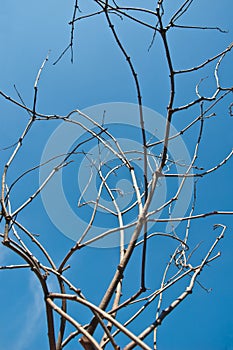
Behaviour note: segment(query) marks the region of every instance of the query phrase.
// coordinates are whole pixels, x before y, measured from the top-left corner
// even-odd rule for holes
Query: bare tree
[[[212,166],[206,167],[202,151],[205,146],[204,127],[214,118],[220,117],[218,107],[221,102],[221,112],[232,116],[232,86],[225,85],[223,70],[226,58],[231,57],[232,42],[211,56],[203,58],[204,48],[200,51],[200,61],[189,67],[180,67],[179,58],[181,54],[173,55],[177,31],[192,34],[183,52],[184,56],[192,45],[191,40],[210,31],[220,35],[229,35],[221,28],[204,25],[186,24],[185,19],[197,2],[188,0],[171,5],[161,0],[139,7],[116,1],[95,0],[90,2],[91,12],[82,10],[82,4],[76,0],[74,4],[69,44],[54,62],[55,68],[71,53],[71,61],[76,60],[75,31],[83,20],[86,24],[96,17],[105,21],[114,43],[119,50],[129,70],[137,100],[135,106],[124,104],[105,104],[100,108],[83,111],[76,109],[64,115],[42,113],[37,108],[39,82],[49,55],[45,59],[38,72],[34,85],[33,107],[26,105],[20,92],[16,89],[17,98],[9,96],[1,89],[0,94],[7,103],[16,105],[19,111],[28,114],[28,122],[17,142],[8,149],[11,153],[4,166],[1,185],[1,221],[5,227],[1,235],[3,246],[12,251],[12,265],[1,266],[1,270],[28,269],[36,276],[44,296],[44,304],[47,320],[49,349],[64,349],[74,342],[78,348],[93,349],[132,349],[137,347],[144,349],[158,349],[157,334],[163,322],[192,292],[196,284],[206,290],[199,277],[204,268],[221,256],[216,247],[227,229],[223,216],[232,216],[233,210],[212,209],[199,212],[199,200],[203,199],[201,182],[217,172],[224,171],[225,164],[231,161],[233,150],[222,150],[222,160],[211,154]],[[87,172],[81,174],[82,187],[77,200],[76,214],[86,221],[85,227],[71,227],[75,234],[64,233],[75,240],[67,251],[55,262],[53,248],[41,242],[41,235],[28,228],[27,222],[33,217],[40,220],[40,214],[33,206],[40,194],[56,217],[60,216],[65,231],[70,218],[64,216],[53,188],[57,189],[58,177],[67,174],[72,165],[82,163]],[[136,40],[140,41],[140,32],[147,29],[150,42],[148,50],[154,61],[162,57],[167,68],[163,71],[166,86],[165,104],[157,108],[166,114],[162,122],[159,116],[143,106],[142,98],[146,98],[135,63],[136,57],[131,57],[123,39],[125,23],[133,23],[137,29]],[[92,282],[92,296],[86,294],[74,272],[74,262],[78,264],[83,250],[92,260],[96,250],[87,248],[93,245],[97,247],[115,247],[112,254],[118,257],[115,265],[111,267],[111,275],[107,273],[105,283],[98,285]],[[18,172],[16,160],[19,153],[31,148],[33,140],[28,138],[32,130],[40,123],[51,121],[57,128],[57,121],[61,122],[59,132],[49,140],[43,154],[41,163]],[[203,218],[221,216],[220,222],[214,225],[215,236],[203,231],[204,245],[192,239],[196,230],[202,231]],[[126,118],[124,139],[127,139],[127,131],[135,133],[139,149],[135,149],[130,137],[127,146],[122,141],[115,124],[114,109],[122,115],[121,125]],[[29,177],[36,183],[40,171],[40,185],[31,193],[15,200],[14,189]],[[97,262],[93,269],[93,276],[85,276],[89,284],[95,274],[106,275]],[[115,185],[123,173],[127,180],[127,190]],[[70,139],[72,131],[81,130],[83,137],[76,137],[71,143]],[[95,290],[100,290],[102,296],[98,302],[93,301]],[[137,256],[137,269],[129,266]],[[57,147],[60,141],[62,147],[68,138],[69,143],[64,149]],[[14,255],[20,257],[22,263],[14,263]],[[190,81],[189,92],[185,91],[185,81]],[[128,120],[134,120],[137,130],[130,126]],[[104,264],[109,265],[108,261],[103,253]],[[151,89],[159,89],[155,82]],[[155,270],[157,264],[157,276],[153,276]],[[86,273],[84,265],[82,272],[84,277]],[[183,122],[177,122],[179,115]],[[99,218],[100,213],[104,214],[103,219]],[[149,319],[147,309],[151,310]],[[32,219],[29,227],[33,227]]]

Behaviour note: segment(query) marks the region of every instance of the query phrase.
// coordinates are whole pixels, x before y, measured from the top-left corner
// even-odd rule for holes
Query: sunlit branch
[[[179,70],[178,71],[174,71],[174,74],[180,74],[187,73],[191,72],[196,71],[204,67],[213,61],[217,59],[223,55],[224,54],[230,51],[233,47],[233,43],[231,43],[225,50],[216,55],[211,58],[209,58],[205,61],[199,65],[196,66],[191,68]]]
[[[194,125],[202,118],[207,118],[215,116],[215,113],[212,113],[209,117],[207,114],[212,109],[222,100],[231,93],[231,90],[229,90],[214,100],[210,106],[206,108],[203,112],[204,113],[197,116],[199,117],[197,117],[185,127],[174,135],[169,136],[169,141],[176,138],[181,135],[182,135],[189,129]],[[148,144],[147,147],[153,147],[158,145],[164,143],[164,139]],[[174,111],[178,112],[178,108]]]
[[[89,307],[90,309],[95,311],[101,316],[105,318],[115,325],[118,328],[126,335],[133,340],[135,344],[146,350],[150,350],[150,347],[148,346],[143,342],[136,336],[122,325],[122,324],[117,321],[110,315],[99,307],[98,307],[86,300],[80,298],[75,295],[64,294],[54,293],[50,293],[49,300],[56,298],[60,298],[62,299],[64,298],[68,300],[73,300],[78,302]],[[81,331],[85,336],[87,335],[85,334]],[[88,340],[90,339],[87,336]],[[55,304],[53,303],[53,305],[57,305]]]
[[[230,158],[231,158],[233,154],[233,149],[220,163],[213,167],[205,171],[200,173],[184,174],[172,174],[168,173],[164,174],[161,174],[162,177],[202,177],[211,173],[215,171],[221,167],[228,162]]]
[[[0,266],[0,270],[6,270],[10,269],[8,270],[13,269],[11,270],[15,269],[19,269],[30,268],[30,265],[28,264],[23,264],[19,265],[12,265]]]
[[[142,332],[138,337],[142,340],[146,338],[156,327],[160,326],[165,318],[182,302],[185,298],[191,294],[198,276],[201,272],[206,264],[212,253],[219,241],[220,240],[224,237],[224,235],[226,228],[224,225],[216,225],[217,228],[218,226],[222,227],[222,231],[220,235],[218,236],[206,255],[201,264],[198,268],[193,269],[194,272],[189,284],[186,288],[186,290],[176,299],[165,309],[162,311],[156,319],[154,323],[153,323]],[[132,341],[130,344],[126,345],[124,349],[127,350],[134,349],[135,345]]]
[[[54,303],[50,297],[47,297],[46,302],[58,313],[63,317],[76,328],[77,328],[77,330],[87,338],[95,348],[96,349],[101,350],[101,348],[96,340],[83,328],[81,324],[80,324],[70,316]],[[62,296],[63,297],[64,297],[63,293]]]
[[[174,24],[172,21],[168,26],[168,28],[171,27],[185,29],[191,29],[208,30],[216,30],[222,33],[228,33],[228,31],[224,30],[219,27],[200,26],[196,26],[182,25]]]
[[[213,212],[208,212],[200,214],[190,216],[186,216],[178,218],[174,218],[158,219],[149,219],[150,222],[175,222],[180,221],[180,222],[189,220],[193,220],[203,218],[210,216],[217,215],[233,215],[233,211],[211,211]],[[149,212],[147,216],[149,217],[155,213],[153,212]]]

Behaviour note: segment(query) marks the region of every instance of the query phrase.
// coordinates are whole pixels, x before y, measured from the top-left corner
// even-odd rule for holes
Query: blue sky
[[[0,40],[1,44],[0,67],[0,90],[17,99],[14,83],[28,107],[33,105],[33,86],[37,72],[47,53],[51,50],[49,61],[41,75],[37,109],[42,113],[64,115],[74,108],[83,109],[98,104],[113,102],[137,103],[134,84],[124,58],[115,44],[104,17],[100,16],[80,22],[75,31],[74,52],[74,63],[70,64],[70,51],[66,53],[57,65],[52,65],[69,42],[70,30],[68,23],[72,15],[73,1],[43,1],[38,2],[24,1],[17,2],[2,0],[0,14]],[[159,332],[158,344],[162,350],[204,349],[209,350],[233,350],[233,326],[232,313],[233,309],[232,238],[233,230],[232,217],[218,216],[192,222],[190,243],[194,246],[200,241],[204,241],[196,258],[205,252],[209,242],[214,241],[213,224],[220,223],[227,225],[227,231],[217,250],[221,250],[222,256],[203,271],[200,281],[212,293],[206,293],[200,286],[195,286],[193,295],[184,301],[165,321]],[[0,348],[6,350],[48,349],[42,294],[30,270],[1,271],[0,276],[1,289]],[[174,63],[177,69],[190,67],[219,52],[229,45],[232,38],[232,15],[233,5],[230,0],[217,1],[195,0],[189,12],[180,20],[180,24],[215,26],[228,30],[228,34],[212,31],[175,30],[168,36]],[[115,16],[116,27],[135,65],[141,84],[144,105],[165,115],[168,96],[168,82],[166,65],[159,40],[148,50],[152,37],[151,31],[125,21],[123,26],[121,19]],[[103,293],[101,288],[108,285],[118,258],[118,250],[113,248],[105,249],[88,248],[72,258],[73,270],[66,273],[72,280],[77,277],[83,293],[98,303]],[[232,149],[233,118],[229,116],[227,107],[232,101],[232,94],[218,105],[215,111],[218,116],[206,120],[197,164],[207,169],[219,163]],[[232,159],[219,170],[198,182],[198,200],[196,212],[201,213],[214,210],[233,210]],[[40,197],[38,198],[20,214],[20,220],[31,232],[40,234],[40,240],[50,252],[56,263],[60,262],[64,252],[72,246],[73,242],[59,231],[49,219]],[[29,134],[24,146],[18,155],[8,175],[8,184],[12,183],[18,174],[39,163],[47,140],[59,123],[53,122],[38,122]],[[1,98],[0,103],[1,136],[0,145],[1,149],[15,142],[27,124],[28,114]],[[203,91],[210,93],[213,86],[212,64],[208,70],[192,75],[192,79],[184,77],[177,81],[178,90],[175,105],[184,104],[194,96],[194,88],[200,78],[208,76],[202,86]],[[153,269],[147,277],[148,287],[152,288],[160,280],[164,264],[165,252],[172,251],[173,245],[163,240],[151,244],[148,260]],[[12,193],[12,204],[15,209],[38,187],[40,174],[36,171],[23,179]],[[220,76],[225,85],[232,85],[232,53],[220,69]],[[198,114],[198,107],[189,113],[181,112],[173,122],[178,131]],[[0,265],[21,263],[20,258],[0,246]],[[198,130],[194,128],[192,133],[183,138],[191,155]],[[135,254],[127,269],[127,274],[137,275],[139,254]],[[125,293],[136,290],[140,281],[129,277]],[[164,307],[181,290],[178,286],[166,295]],[[1,171],[12,150],[0,151]],[[91,11],[94,7],[91,0],[79,5],[83,13]],[[176,5],[170,5],[165,7],[167,19]],[[77,349],[77,343],[71,342],[67,350]],[[155,314],[152,308],[147,313],[148,321]],[[159,253],[154,257],[155,244],[160,246]],[[153,7],[153,1],[147,1],[145,6]],[[84,314],[83,319],[88,322],[90,314]],[[77,308],[72,313],[84,311]],[[97,272],[105,269],[104,275]],[[135,6],[141,6],[137,0]],[[92,285],[97,287],[94,293]],[[140,320],[136,326],[140,328]]]

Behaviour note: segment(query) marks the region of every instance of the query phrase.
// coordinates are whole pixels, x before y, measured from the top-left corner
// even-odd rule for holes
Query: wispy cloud
[[[9,254],[9,250],[1,244],[0,245],[0,265],[4,265],[5,260],[7,255]],[[0,226],[0,233],[2,233],[3,235],[4,230],[4,226],[1,221]]]
[[[44,303],[42,292],[38,282],[35,277],[33,273],[30,273],[28,279],[25,277],[22,283],[26,284],[24,286],[25,295],[20,295],[20,302],[24,304],[21,310],[24,310],[18,314],[15,314],[12,320],[15,329],[16,325],[20,323],[21,327],[17,327],[17,331],[11,339],[9,339],[10,348],[20,350],[35,349],[33,342],[34,342],[39,335],[43,332],[43,328],[46,321],[44,313],[45,312]],[[12,252],[0,243],[0,266],[4,266],[8,264],[9,259],[9,264],[13,264],[10,258]],[[4,228],[1,222],[0,225],[0,232],[3,233]],[[0,273],[0,281],[2,275]]]
[[[29,280],[29,289],[28,293],[30,294],[29,301],[26,305],[26,309],[24,317],[27,319],[23,323],[23,328],[21,329],[17,338],[17,343],[14,348],[18,350],[23,350],[31,348],[30,345],[36,337],[41,329],[42,322],[44,321],[44,317],[41,316],[44,312],[44,306],[42,294],[40,288],[38,288],[38,283],[33,275],[31,273]]]
[[[10,250],[5,247],[0,243],[0,265],[6,265],[6,260],[7,258],[10,254]]]

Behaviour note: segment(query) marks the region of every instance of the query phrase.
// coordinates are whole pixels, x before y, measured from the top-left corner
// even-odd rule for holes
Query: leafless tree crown
[[[192,12],[195,0],[187,0],[170,8],[166,1],[160,0],[147,7],[139,7],[124,4],[120,1],[109,1],[95,0],[90,2],[93,12],[83,12],[81,1],[76,0],[70,25],[71,31],[69,44],[54,62],[54,69],[71,54],[71,63],[76,59],[76,31],[80,36],[79,25],[82,21],[90,22],[97,17],[104,21],[129,70],[134,85],[137,107],[136,118],[140,132],[141,151],[125,150],[117,136],[107,126],[107,114],[95,118],[78,109],[72,110],[67,115],[45,114],[40,112],[37,107],[40,79],[50,55],[46,57],[37,74],[34,85],[34,95],[32,107],[25,104],[20,92],[16,89],[17,98],[10,97],[2,90],[0,94],[3,99],[28,115],[28,123],[16,143],[6,150],[10,155],[4,166],[1,183],[1,222],[4,228],[1,237],[4,248],[12,251],[12,262],[16,254],[23,263],[1,266],[1,270],[28,269],[36,276],[44,296],[44,304],[47,321],[49,349],[67,349],[75,341],[78,348],[91,349],[103,349],[108,348],[129,350],[138,347],[144,349],[158,349],[157,333],[164,320],[191,294],[196,284],[205,289],[199,277],[204,268],[220,256],[216,248],[227,228],[225,224],[219,223],[214,226],[214,235],[204,231],[203,238],[208,244],[202,245],[189,237],[194,234],[198,224],[208,217],[220,217],[223,223],[226,216],[232,215],[233,211],[225,211],[220,208],[203,212],[196,211],[199,195],[199,185],[203,180],[224,169],[225,164],[231,161],[233,150],[222,150],[222,159],[217,161],[213,155],[212,167],[206,168],[198,159],[203,143],[205,125],[218,116],[216,110],[220,103],[227,109],[228,117],[232,116],[232,86],[226,86],[221,74],[226,58],[231,55],[232,43],[210,57],[201,60],[191,67],[182,67],[173,57],[173,32],[213,32],[226,38],[227,34],[223,28],[185,24],[185,16]],[[91,208],[90,220],[77,239],[56,263],[53,258],[53,248],[41,243],[41,235],[28,228],[27,211],[57,174],[69,169],[78,154],[88,163],[86,184],[76,206]],[[158,108],[165,113],[164,135],[161,140],[156,139],[156,125],[151,127],[149,136],[146,127],[146,113],[143,104],[144,94],[139,73],[136,68],[135,58],[129,54],[126,44],[119,33],[123,33],[125,22],[135,24],[138,33],[144,29],[148,31],[148,56],[163,57],[166,64],[164,79],[167,83],[166,105]],[[32,129],[40,123],[60,121],[71,126],[82,128],[87,138],[75,144],[67,154],[59,154],[18,174],[15,162],[19,153],[29,146],[27,141]],[[113,235],[118,238],[119,246],[114,248],[116,264],[112,266],[111,276],[103,286],[92,285],[92,289],[101,291],[101,300],[94,302],[95,298],[85,294],[84,289],[74,277],[73,262],[78,263],[83,250],[92,257],[95,253],[89,246],[99,244]],[[26,176],[36,178],[39,170],[53,163],[51,170],[36,189],[23,201],[13,199],[14,189]],[[122,171],[127,173],[132,201],[128,207],[122,208],[118,202],[127,195],[119,188],[113,188],[110,179]],[[183,163],[181,159],[174,159],[169,151],[172,143],[179,138],[189,141],[190,163]],[[183,200],[182,194],[189,180],[193,184],[191,202],[186,213],[179,218],[172,214],[175,204]],[[99,209],[114,218],[116,225],[96,234],[94,229]],[[151,204],[156,197],[162,181],[171,184],[168,197],[157,208]],[[94,180],[93,173],[98,179],[97,197],[87,201],[83,200],[86,190]],[[193,84],[192,98],[182,104],[180,97],[185,86],[182,79]],[[83,149],[92,141],[98,150],[97,159]],[[174,133],[171,125],[180,116],[183,121]],[[134,220],[127,222],[125,218],[132,208],[136,214]],[[103,192],[110,203],[108,207],[101,200]],[[98,271],[93,266],[93,274],[106,275],[104,270]],[[135,167],[135,161],[140,161],[141,173]],[[137,276],[131,264],[135,263],[137,257]],[[75,316],[74,310],[77,304],[81,311]],[[9,180],[9,172],[14,172],[14,180]],[[148,308],[153,316],[150,320],[147,315]],[[92,277],[86,276],[89,286]],[[106,160],[110,153],[112,162]],[[205,50],[200,48],[202,58]],[[156,264],[158,275],[154,276]],[[56,207],[56,196],[54,196],[54,207]],[[206,79],[206,72],[212,75]],[[38,221],[41,214],[36,213]],[[174,287],[176,292],[170,296]],[[139,35],[134,40],[141,40]],[[87,314],[90,319],[86,324]],[[165,230],[170,225],[170,231]],[[82,271],[85,276],[85,266]]]

